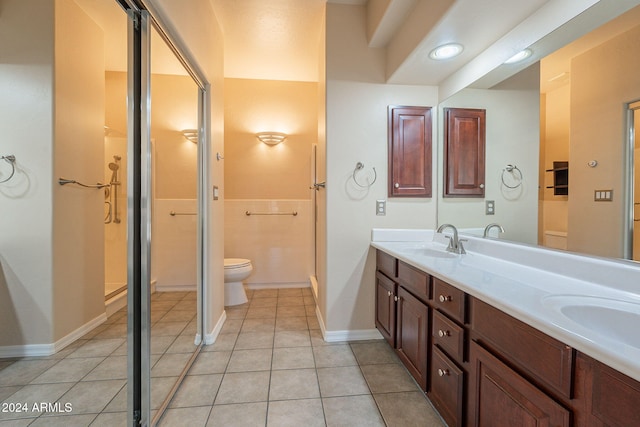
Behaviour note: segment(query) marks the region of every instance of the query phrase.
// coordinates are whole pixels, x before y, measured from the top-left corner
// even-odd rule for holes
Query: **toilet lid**
[[[224,261],[224,268],[228,269],[231,268],[237,268],[244,267],[250,265],[251,261],[247,259],[233,258],[225,258]]]

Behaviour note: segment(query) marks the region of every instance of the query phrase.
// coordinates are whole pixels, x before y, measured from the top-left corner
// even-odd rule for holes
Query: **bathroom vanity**
[[[573,426],[640,426],[640,285],[640,268],[632,263],[611,261],[472,237],[465,244],[467,255],[450,254],[430,230],[373,230],[372,246],[376,248],[376,326],[449,426],[501,426],[524,425]]]

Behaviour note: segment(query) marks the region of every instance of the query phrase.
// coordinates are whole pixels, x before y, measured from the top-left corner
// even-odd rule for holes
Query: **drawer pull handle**
[[[452,301],[452,297],[450,295],[444,296],[446,295],[440,295],[439,297],[439,301],[444,303],[445,302]]]
[[[449,376],[450,374],[449,370],[447,369],[438,369],[438,375],[442,377],[445,376]]]
[[[438,333],[439,336],[442,337],[446,337],[450,336],[450,332],[447,330],[439,330]]]
[[[388,291],[388,295],[390,298],[391,294],[391,291]]]

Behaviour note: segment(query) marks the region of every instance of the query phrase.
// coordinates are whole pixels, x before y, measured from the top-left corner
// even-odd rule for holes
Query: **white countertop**
[[[446,239],[430,230],[399,230],[373,229],[371,245],[411,265],[447,282],[539,330],[635,379],[640,381],[640,264],[580,255],[491,239],[463,235],[466,254],[458,255],[446,253]]]

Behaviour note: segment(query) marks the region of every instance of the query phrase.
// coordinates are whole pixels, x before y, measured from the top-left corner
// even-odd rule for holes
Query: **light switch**
[[[613,189],[608,189],[610,190],[594,190],[594,201],[598,202],[603,201],[612,201],[613,193]]]
[[[218,200],[219,198],[219,191],[218,186],[213,186],[213,200]]]

